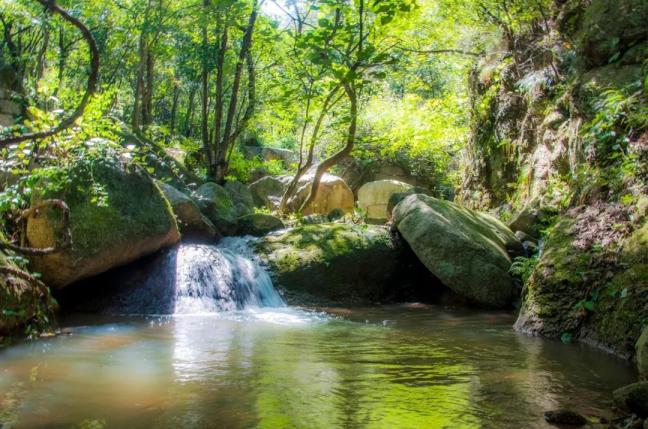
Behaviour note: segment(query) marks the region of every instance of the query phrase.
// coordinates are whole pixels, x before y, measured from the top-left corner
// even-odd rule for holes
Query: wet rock
[[[491,307],[505,307],[510,305],[516,293],[515,284],[509,273],[511,258],[508,251],[522,254],[521,244],[510,230],[497,219],[484,213],[473,211],[450,202],[418,194],[409,196],[395,207],[393,215],[397,228],[424,265],[442,282],[456,293],[478,304]]]
[[[120,159],[115,156],[105,156],[101,158],[81,159],[69,167],[61,169],[36,186],[32,199],[32,205],[37,205],[41,200],[56,198],[64,200],[70,208],[70,223],[73,242],[72,246],[60,252],[31,258],[31,268],[35,271],[42,273],[43,279],[48,285],[58,288],[64,287],[75,281],[98,274],[120,265],[126,264],[167,246],[175,244],[181,237],[169,203],[153,180],[139,167],[127,160]],[[57,245],[61,240],[60,210],[47,207],[29,219],[27,226],[27,237],[31,246],[43,248]]]
[[[266,214],[249,214],[238,219],[238,234],[243,235],[262,236],[274,231],[285,228],[284,223],[278,218],[274,216]]]
[[[587,420],[581,415],[575,412],[570,410],[561,409],[559,410],[548,411],[544,413],[544,417],[547,422],[553,424],[561,425],[582,426],[586,424]]]

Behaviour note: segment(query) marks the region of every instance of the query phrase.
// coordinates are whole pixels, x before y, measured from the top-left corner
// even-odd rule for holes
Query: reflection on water
[[[165,428],[178,427],[347,428],[481,428],[546,427],[541,416],[546,409],[567,406],[585,414],[605,414],[611,390],[632,380],[633,372],[616,359],[594,349],[521,336],[511,331],[512,316],[499,313],[478,313],[429,307],[414,306],[348,310],[327,316],[322,313],[282,308],[206,315],[148,319],[68,320],[70,334],[49,340],[23,344],[0,352],[0,427],[76,427],[85,426]]]

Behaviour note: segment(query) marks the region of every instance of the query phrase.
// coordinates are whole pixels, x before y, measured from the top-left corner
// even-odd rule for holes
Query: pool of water
[[[169,428],[533,428],[548,427],[543,420],[544,411],[564,406],[587,415],[606,415],[612,390],[633,380],[633,370],[614,357],[593,348],[530,337],[512,332],[513,314],[454,310],[431,306],[410,305],[359,309],[338,309],[331,313],[287,308],[159,318],[76,316],[65,319],[63,336],[22,344],[0,351],[0,427]]]

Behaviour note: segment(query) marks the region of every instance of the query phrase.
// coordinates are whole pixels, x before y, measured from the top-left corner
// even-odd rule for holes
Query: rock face
[[[266,214],[249,214],[238,219],[238,235],[243,235],[262,236],[274,231],[285,228],[284,223],[278,218],[274,216]]]
[[[516,287],[509,273],[511,261],[508,251],[518,252],[521,245],[512,232],[498,220],[486,214],[472,211],[450,202],[419,194],[415,194],[408,197],[396,206],[393,213],[397,228],[424,265],[446,286],[475,303],[490,307],[505,307],[510,305],[516,294]]]
[[[394,180],[381,180],[364,184],[358,191],[358,207],[366,211],[367,219],[381,221],[387,220],[390,216],[388,212],[388,206],[391,196],[396,193],[404,193],[410,191],[413,187],[406,183]]]
[[[38,184],[32,198],[32,206],[45,199],[56,198],[64,200],[70,208],[70,220],[73,243],[72,247],[57,253],[31,258],[32,270],[42,273],[43,279],[50,286],[60,288],[80,279],[95,275],[114,267],[125,264],[177,242],[180,237],[169,203],[155,183],[136,166],[113,157],[95,159],[83,159],[49,179]],[[40,248],[55,246],[61,233],[59,211],[49,208],[30,218],[27,224],[27,237],[31,246]]]
[[[636,349],[637,365],[641,379],[648,380],[648,327],[644,327],[642,334],[636,344]]]
[[[281,199],[291,180],[290,176],[266,176],[252,183],[248,187],[252,195],[254,205],[257,207],[264,207],[273,210],[279,207]]]
[[[229,192],[223,187],[215,183],[209,182],[199,187],[196,191],[197,202],[198,206],[202,212],[215,226],[220,233],[228,235],[235,233],[238,214],[235,204]]]
[[[341,209],[344,213],[352,211],[354,204],[354,197],[353,193],[344,180],[337,176],[329,174],[324,174],[320,182],[315,200],[307,207],[302,212],[303,215],[317,214],[327,214],[336,209]],[[298,189],[294,196],[288,203],[289,208],[294,211],[300,210],[299,209],[308,196],[313,178],[311,174],[303,176],[300,180]]]
[[[174,188],[170,185],[163,183],[158,183],[159,186],[170,203],[177,220],[180,230],[184,237],[203,239],[209,241],[216,239],[219,235],[214,225],[207,217],[203,215],[195,201],[190,197]]]
[[[254,246],[255,252],[268,267],[275,285],[282,291],[287,302],[291,304],[346,304],[371,303],[407,299],[425,300],[441,288],[437,281],[430,276],[406,247],[391,238],[388,230],[384,227],[341,224],[320,224],[302,226],[288,230],[278,235],[269,235],[259,240]]]
[[[625,358],[631,358],[635,353],[635,346],[642,332],[642,324],[648,315],[648,222],[624,239],[623,230],[614,226],[623,224],[626,215],[623,208],[603,204],[572,209],[550,230],[544,241],[544,250],[522,293],[522,303],[515,329],[529,334],[556,337],[565,335],[613,350]],[[602,256],[613,255],[615,264],[606,263]],[[591,297],[594,290],[602,291],[595,297]]]

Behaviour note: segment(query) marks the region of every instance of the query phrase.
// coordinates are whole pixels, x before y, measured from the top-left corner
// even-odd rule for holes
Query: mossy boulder
[[[637,229],[616,248],[616,244],[609,249],[585,248],[578,242],[580,228],[587,224],[579,220],[578,216],[564,215],[558,223],[552,227],[545,241],[543,254],[523,290],[521,309],[514,328],[526,333],[551,337],[564,337],[601,346],[613,351],[626,358],[631,358],[635,353],[635,345],[641,334],[642,326],[648,318],[648,225]],[[587,229],[582,234],[590,234]],[[618,262],[608,262],[617,258]]]
[[[259,214],[252,214],[244,216],[238,219],[238,234],[243,235],[262,236],[274,231],[275,231],[285,228],[285,226],[281,219],[271,215],[257,213]]]
[[[386,227],[330,223],[329,224],[307,225],[291,229],[279,234],[266,236],[254,244],[255,252],[268,267],[276,287],[280,288],[289,304],[357,304],[416,299],[422,299],[441,287],[428,274],[403,244],[393,239]]]
[[[254,201],[252,193],[246,185],[238,181],[227,181],[224,187],[228,193],[234,205],[235,210],[238,218],[239,217],[254,213]]]
[[[209,241],[216,239],[219,235],[214,225],[207,217],[203,215],[195,201],[190,197],[170,185],[163,183],[159,183],[160,188],[170,203],[177,220],[178,225],[184,238],[197,239]]]
[[[11,260],[7,256],[4,252],[0,251],[0,289],[0,339],[4,336],[25,333],[25,327],[27,331],[39,331],[49,329],[54,320],[53,314],[57,306],[51,296],[49,288],[30,282],[9,271],[24,272]]]
[[[198,206],[205,215],[216,227],[221,234],[234,234],[236,230],[236,220],[238,216],[237,210],[234,202],[229,192],[223,187],[215,183],[207,182],[198,188],[195,193]]]
[[[41,273],[45,282],[52,287],[61,288],[81,279],[95,275],[120,265],[126,264],[166,246],[176,243],[180,237],[170,204],[153,180],[140,168],[127,160],[120,159],[115,155],[108,155],[98,158],[86,158],[77,161],[69,167],[59,169],[44,178],[36,185],[32,198],[33,207],[43,200],[52,198],[65,200],[70,209],[70,224],[73,242],[72,246],[60,252],[31,258],[31,269]],[[61,211],[53,208],[46,208],[29,218],[27,225],[27,238],[30,246],[41,248],[56,246],[61,240]]]
[[[519,254],[522,250],[521,244],[510,230],[497,219],[484,213],[473,211],[450,202],[419,194],[415,194],[407,197],[395,207],[393,215],[397,228],[424,265],[444,284],[455,292],[475,303],[490,307],[505,307],[510,305],[516,295],[517,290],[509,271],[511,264],[510,252]]]

